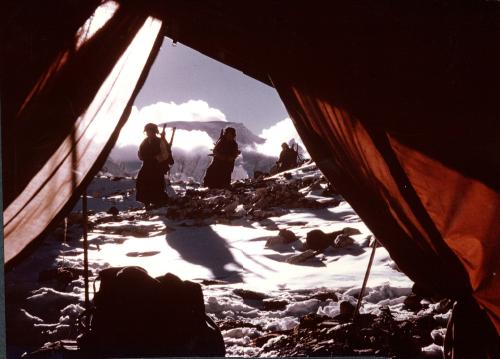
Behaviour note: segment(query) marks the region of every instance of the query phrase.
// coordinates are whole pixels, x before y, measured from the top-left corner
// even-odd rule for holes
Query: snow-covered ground
[[[91,229],[89,235],[89,260],[93,278],[101,268],[131,265],[144,267],[152,277],[171,272],[183,279],[202,283],[206,310],[216,321],[229,320],[244,322],[245,326],[223,329],[228,356],[273,356],[277,353],[266,349],[266,345],[256,346],[253,340],[273,331],[294,329],[304,315],[312,313],[334,317],[340,313],[339,303],[344,300],[355,304],[369,260],[373,236],[347,202],[337,195],[325,194],[326,183],[313,163],[291,171],[291,178],[275,177],[279,183],[312,183],[298,191],[309,201],[318,205],[302,208],[298,205],[258,209],[255,204],[233,202],[222,211],[227,215],[201,218],[170,216],[168,207],[146,212],[134,198],[134,181],[129,179],[111,180],[107,178],[96,178],[88,188]],[[84,280],[78,271],[83,268],[82,237],[78,203],[66,223],[54,231],[25,259],[6,274],[7,336],[9,358],[14,358],[24,351],[32,351],[43,342],[76,337],[75,323],[84,306]],[[379,313],[381,305],[387,305],[395,317],[405,319],[415,314],[405,308],[403,301],[411,293],[412,281],[399,271],[384,247],[377,247],[360,313]],[[290,258],[305,252],[305,239],[312,230],[322,230],[325,234],[346,229],[353,241],[343,246],[331,246],[303,262],[292,264]],[[272,309],[261,306],[263,302],[247,299],[241,289],[253,292],[280,305]],[[205,210],[210,211],[219,198],[233,194],[220,191],[205,198]],[[179,198],[195,188],[195,184],[178,183],[171,186]],[[60,267],[69,268],[66,281],[51,279],[49,270]],[[285,229],[292,231],[299,239],[287,244],[278,234]],[[438,353],[441,349],[435,344],[425,348],[430,353]],[[105,212],[114,206],[121,212],[114,217]],[[435,317],[445,323],[449,313],[444,313]],[[263,190],[256,189],[250,196],[262,196]],[[318,292],[332,295],[319,296]],[[425,310],[433,309],[431,303]],[[332,298],[333,292],[338,300]]]

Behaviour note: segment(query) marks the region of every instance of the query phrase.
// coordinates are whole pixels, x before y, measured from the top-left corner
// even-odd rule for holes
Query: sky
[[[265,143],[256,146],[257,151],[270,156],[278,156],[281,150],[281,143],[288,142],[292,139],[302,143],[275,89],[179,43],[174,45],[171,39],[165,37],[162,47],[144,85],[134,103],[130,117],[122,130],[112,155],[117,159],[125,160],[136,157],[136,148],[142,142],[144,125],[149,122],[160,124],[172,121],[218,121],[241,122],[255,134],[264,139]],[[213,147],[213,141],[206,132],[178,130],[174,146],[189,151],[202,147],[208,150]]]
[[[288,117],[286,110],[275,89],[256,80],[235,69],[223,64],[179,43],[173,45],[171,39],[165,38],[162,47],[145,83],[134,104],[138,109],[161,102],[180,104],[193,100],[201,100],[207,103],[210,108],[216,109],[223,113],[227,121],[244,123],[254,134],[259,134],[265,129]]]

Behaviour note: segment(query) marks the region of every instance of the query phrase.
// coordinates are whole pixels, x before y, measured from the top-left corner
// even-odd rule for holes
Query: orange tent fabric
[[[120,1],[120,8],[99,32],[79,49],[75,45],[75,35],[98,4],[95,0],[77,3],[61,1],[32,7],[27,2],[9,3],[6,12],[14,40],[5,41],[2,57],[2,136],[6,247],[12,246],[31,223],[37,234],[67,210],[108,154],[130,105],[106,100],[125,99],[132,101],[145,73],[139,74],[118,93],[119,86],[104,87],[125,52],[141,32],[150,13],[163,20],[166,35],[276,88],[314,160],[349,202],[390,253],[400,268],[420,286],[459,301],[457,313],[466,313],[479,319],[468,333],[491,344],[489,325],[498,337],[500,330],[499,244],[500,184],[500,103],[497,98],[500,91],[500,3],[481,1],[455,3],[428,1],[411,2],[375,1],[290,2],[285,6],[279,2],[258,1],[247,7],[232,1],[201,2],[180,0]],[[104,136],[105,144],[93,151],[94,140],[84,142],[85,125],[111,111],[112,124]],[[57,9],[67,15],[51,26],[35,13]],[[159,45],[157,41],[131,69],[148,68]],[[59,177],[65,193],[54,205],[48,205],[57,188],[50,188]],[[34,237],[30,236],[8,254],[10,259]],[[26,210],[31,202],[47,207],[47,211]],[[47,172],[46,180],[31,183],[42,170]],[[37,37],[35,54],[29,44],[31,35]],[[32,216],[32,221],[21,221],[21,211]],[[155,26],[151,24],[148,39],[154,39]],[[93,102],[103,88],[102,101]],[[9,39],[9,32],[2,31],[2,39]],[[462,321],[456,332],[468,327]],[[18,138],[29,147],[19,146]],[[489,321],[481,320],[486,312]],[[21,11],[23,3],[29,13]]]
[[[55,3],[51,6],[44,4],[53,12],[69,6],[67,19],[52,25],[62,32],[55,31],[48,26],[44,18],[36,18],[35,24],[28,23],[32,14],[11,11],[5,22],[16,22],[20,34],[6,43],[4,48],[6,59],[3,69],[3,87],[14,91],[3,91],[2,105],[4,224],[4,261],[8,263],[47,228],[69,210],[87,184],[103,164],[131,110],[131,105],[160,46],[162,22],[149,16],[147,12],[134,6],[107,1],[97,7],[97,3],[83,3],[78,10],[93,16],[83,17],[68,4]],[[46,51],[38,53],[26,53],[30,45],[20,40],[23,35],[30,37],[40,36],[37,42],[49,38]],[[46,65],[27,69],[13,65],[17,60]],[[49,34],[34,32],[37,24],[41,30],[50,29]],[[26,60],[22,55],[31,57]]]

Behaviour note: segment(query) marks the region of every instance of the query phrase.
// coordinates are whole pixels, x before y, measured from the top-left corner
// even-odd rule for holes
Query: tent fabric
[[[7,99],[7,116],[2,116],[3,138],[11,138],[3,143],[2,153],[4,165],[3,178],[5,198],[4,205],[4,262],[9,262],[75,203],[78,196],[106,159],[131,109],[131,105],[161,44],[161,21],[134,7],[107,2],[100,6],[86,24],[80,22],[80,26],[68,26],[73,32],[70,40],[61,46],[59,39],[53,40],[58,50],[51,53],[52,62],[44,58],[45,53],[41,52],[41,60],[47,66],[37,73],[37,79],[24,79],[26,83],[30,83],[18,97]],[[11,59],[24,50],[22,43],[8,48]],[[6,88],[16,88],[13,77],[3,84]],[[95,24],[104,18],[104,24]]]
[[[498,279],[495,274],[499,270],[498,253],[498,239],[500,234],[497,222],[500,214],[500,195],[479,182],[464,177],[419,152],[403,146],[384,132],[367,128],[361,121],[325,100],[310,96],[305,92],[284,83],[274,82],[308,150],[322,171],[334,184],[387,249],[400,268],[416,282],[431,292],[460,300],[466,300],[472,295],[486,311],[495,325],[499,324]]]
[[[395,2],[336,1],[308,6],[300,2],[290,4],[285,8],[274,3],[242,9],[222,0],[208,6],[195,2],[167,1],[163,8],[168,36],[275,87],[280,95],[311,156],[387,249],[400,268],[422,288],[467,303],[473,296],[500,333],[499,241],[500,187],[500,120],[500,102],[495,98],[500,89],[500,5],[484,1],[453,4],[447,2]]]
[[[12,239],[32,222],[20,220],[20,214],[30,214],[26,206],[36,200],[52,214],[36,224],[37,230],[43,229],[56,213],[61,213],[97,169],[114,140],[124,117],[102,133],[105,145],[93,152],[94,141],[85,141],[80,129],[113,109],[115,102],[94,102],[95,94],[133,100],[134,93],[118,94],[119,86],[104,86],[130,42],[144,25],[146,7],[162,19],[168,36],[276,88],[310,153],[320,168],[341,192],[389,252],[400,268],[422,288],[458,300],[465,312],[480,315],[485,311],[496,332],[500,332],[499,244],[500,184],[500,130],[498,93],[500,89],[500,4],[488,1],[452,2],[335,1],[315,3],[293,2],[284,7],[280,2],[258,1],[247,7],[229,1],[159,0],[148,2],[122,1],[114,16],[88,43],[76,49],[74,36],[95,7],[95,2],[65,2],[60,0],[53,3],[71,14],[50,27],[34,15],[28,16],[13,5],[14,20],[23,19],[28,31],[11,47],[7,46],[8,69],[15,69],[17,59],[30,68],[7,76],[2,68],[2,87],[16,89],[7,98],[6,116],[2,116],[5,203],[16,207],[6,219],[5,231],[18,225],[10,234]],[[52,206],[47,205],[55,189],[44,181],[29,184],[41,171],[62,176],[66,194]],[[38,35],[39,27],[48,47],[30,56],[29,37]],[[123,104],[108,118],[113,122],[128,108]],[[71,151],[73,141],[83,146],[79,152]],[[136,84],[132,81],[122,89],[132,90]],[[147,64],[149,52],[145,50],[142,62]],[[49,124],[58,131],[44,131]],[[14,242],[6,236],[6,248]],[[457,319],[457,327],[463,327],[464,323]],[[31,195],[22,197],[27,189]]]

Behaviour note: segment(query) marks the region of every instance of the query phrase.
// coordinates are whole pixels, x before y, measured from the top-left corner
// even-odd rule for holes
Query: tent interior
[[[500,4],[491,1],[459,2],[421,1],[417,2],[369,1],[298,2],[260,1],[250,3],[189,0],[53,1],[49,3],[23,0],[2,2],[2,163],[5,263],[8,268],[45,230],[62,219],[103,164],[111,150],[155,58],[165,35],[275,88],[281,98],[312,158],[381,242],[404,273],[424,289],[456,300],[453,321],[454,348],[467,352],[467,341],[483,342],[484,356],[494,352],[500,330],[499,243],[500,193],[500,125],[499,116]],[[94,11],[112,2],[115,10],[103,24],[91,23]]]

